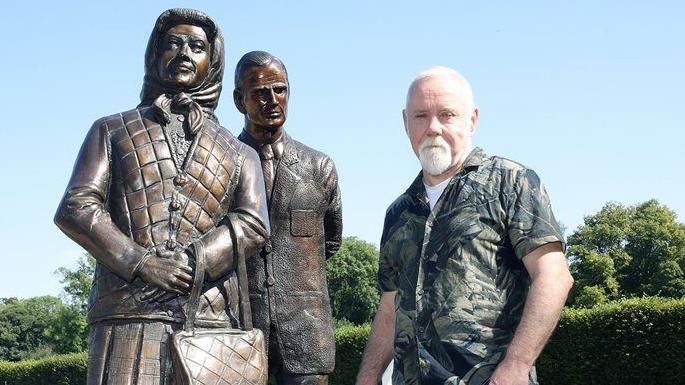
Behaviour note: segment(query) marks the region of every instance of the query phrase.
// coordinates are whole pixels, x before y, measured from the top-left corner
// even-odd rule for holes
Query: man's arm
[[[326,258],[329,258],[337,252],[341,246],[342,236],[342,212],[340,192],[337,173],[334,163],[330,158],[326,158],[323,164],[325,191],[329,192],[328,199],[328,206],[324,216],[325,250]]]
[[[356,385],[376,385],[393,357],[395,326],[395,301],[396,291],[382,293],[378,310],[375,316],[367,344],[364,352],[362,361],[357,376]]]
[[[552,333],[558,321],[562,309],[573,283],[573,279],[568,269],[568,265],[559,242],[553,242],[538,247],[523,258],[523,262],[532,280],[526,300],[521,320],[512,340],[506,352],[505,358],[500,362],[490,379],[490,385],[504,385],[508,384],[527,385],[529,371]]]

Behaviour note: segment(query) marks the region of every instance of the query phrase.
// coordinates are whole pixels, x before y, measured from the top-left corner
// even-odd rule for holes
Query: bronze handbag
[[[175,380],[178,385],[227,385],[232,384],[265,385],[267,381],[267,359],[263,331],[252,328],[252,319],[247,286],[247,276],[244,256],[238,255],[238,275],[240,306],[240,316],[243,329],[223,328],[195,328],[195,320],[204,278],[204,250],[200,245],[196,250],[196,273],[188,304],[188,309],[184,330],[173,333],[172,344],[172,352],[175,369]]]

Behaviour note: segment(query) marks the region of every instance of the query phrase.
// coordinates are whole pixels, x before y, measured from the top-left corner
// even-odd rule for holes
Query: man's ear
[[[243,100],[243,95],[242,91],[236,88],[235,90],[234,88],[233,95],[234,103],[239,112],[243,114],[246,114],[246,109]]]
[[[406,131],[407,135],[409,135],[408,128],[408,119],[406,111],[406,109],[403,109],[402,112],[403,121],[405,129],[405,133]]]
[[[471,122],[470,133],[471,135],[475,134],[475,132],[477,128],[477,123],[479,115],[479,109],[476,107],[474,107],[471,117]]]

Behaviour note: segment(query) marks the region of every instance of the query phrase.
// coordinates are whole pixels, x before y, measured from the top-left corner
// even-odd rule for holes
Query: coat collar
[[[284,165],[290,166],[298,162],[299,162],[299,156],[294,142],[290,136],[284,131],[283,138],[284,143],[284,147],[282,156],[280,160]]]
[[[283,129],[283,135],[276,141],[283,146],[282,153],[277,155],[281,162],[289,166],[299,161],[299,157],[291,137]],[[259,153],[260,146],[244,128],[238,138],[241,141],[245,143],[254,149]]]

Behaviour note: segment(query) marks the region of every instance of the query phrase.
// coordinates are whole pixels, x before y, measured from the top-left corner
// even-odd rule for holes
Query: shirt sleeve
[[[537,248],[545,244],[553,242],[561,242],[565,251],[565,244],[563,235],[553,213],[548,196],[537,174],[532,170],[524,169],[516,177],[512,199],[507,211],[508,225],[507,223],[508,234],[517,257],[521,259]]]
[[[388,210],[385,218],[381,241],[379,260],[378,281],[378,285],[381,292],[397,291],[399,284],[399,273],[398,262],[394,251],[396,244],[391,238],[390,234],[392,225],[392,210]]]

